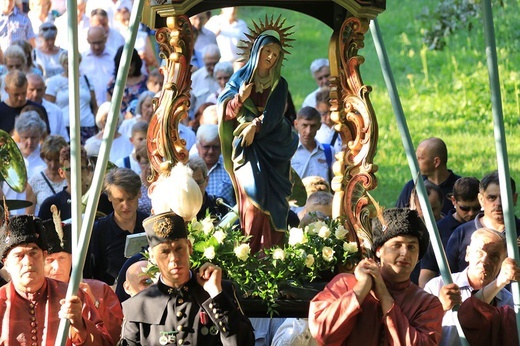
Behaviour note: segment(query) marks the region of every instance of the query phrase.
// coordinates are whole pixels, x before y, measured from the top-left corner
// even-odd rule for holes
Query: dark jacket
[[[198,283],[193,272],[192,278],[180,289],[174,289],[167,286],[159,280],[157,284],[152,285],[123,303],[124,320],[120,345],[179,345],[183,344],[208,346],[213,345],[234,345],[241,346],[254,345],[254,332],[249,320],[242,313],[236,301],[233,287],[231,283],[226,281],[222,282],[223,292],[212,298]]]

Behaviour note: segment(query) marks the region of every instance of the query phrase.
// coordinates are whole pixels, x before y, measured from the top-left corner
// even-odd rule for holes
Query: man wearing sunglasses
[[[448,241],[446,248],[446,253],[450,268],[451,273],[460,272],[467,267],[466,256],[466,250],[470,243],[471,235],[478,229],[483,228],[487,228],[504,233],[505,231],[504,217],[500,189],[498,171],[493,171],[482,178],[479,187],[478,199],[482,208],[483,212],[478,214],[474,220],[463,224],[455,229]],[[516,203],[518,196],[516,192],[516,186],[515,182],[511,177],[511,187],[513,195],[513,207]],[[517,236],[520,236],[520,220],[515,218]]]
[[[453,209],[443,218],[437,222],[437,226],[444,250],[446,248],[449,238],[455,229],[459,226],[474,219],[481,210],[481,207],[478,199],[479,187],[479,180],[473,177],[464,177],[458,179],[455,183],[453,189],[453,194],[447,197],[453,204]],[[439,275],[439,268],[433,250],[430,244],[425,255],[420,263],[421,267],[419,279],[419,285],[422,289],[429,280]]]

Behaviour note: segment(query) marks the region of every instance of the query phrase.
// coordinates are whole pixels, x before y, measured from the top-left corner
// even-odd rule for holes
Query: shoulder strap
[[[86,75],[83,75],[84,78],[87,84],[89,91],[91,87],[90,88],[90,83]]]
[[[43,171],[40,172],[43,178],[47,184],[48,186],[51,190],[53,194],[57,194],[56,193],[50,182],[46,176],[45,175]]]
[[[334,146],[337,139],[339,135],[339,132],[335,131],[331,140],[330,145],[333,146]]]
[[[331,146],[328,144],[322,144],[326,158],[327,164],[329,168],[331,168],[332,162],[332,157]]]
[[[127,158],[126,156],[123,160],[123,163],[125,168],[131,168],[130,161],[130,159],[128,155]]]

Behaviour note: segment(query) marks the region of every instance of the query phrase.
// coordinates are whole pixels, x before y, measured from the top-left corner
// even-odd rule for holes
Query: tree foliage
[[[423,32],[423,41],[430,50],[442,50],[446,44],[445,38],[457,30],[463,28],[469,31],[473,28],[474,22],[480,18],[481,10],[480,1],[476,0],[441,0],[432,12],[428,7],[424,7],[423,12],[417,17],[422,21],[424,29]],[[493,3],[504,8],[504,0],[498,0]]]

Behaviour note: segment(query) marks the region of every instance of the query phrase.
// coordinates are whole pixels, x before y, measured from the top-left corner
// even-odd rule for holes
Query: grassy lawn
[[[449,152],[449,167],[460,175],[480,177],[497,168],[492,112],[482,21],[477,19],[472,30],[462,29],[450,37],[443,51],[428,51],[422,42],[421,30],[423,24],[416,18],[427,2],[408,0],[401,0],[398,7],[395,2],[387,1],[387,10],[378,17],[379,23],[413,142],[415,147],[424,138],[434,136],[442,138],[447,144]],[[379,185],[373,194],[383,206],[392,207],[404,183],[412,177],[408,165],[392,108],[370,32],[365,36],[365,48],[359,52],[367,59],[361,67],[362,79],[374,88],[370,96],[379,124],[379,136],[378,149],[374,162],[379,166],[378,177]],[[518,63],[520,59],[520,25],[515,17],[520,5],[515,1],[506,0],[504,8],[496,6],[494,10],[495,27],[506,137],[511,175],[520,185],[520,138],[517,134],[520,112]],[[283,74],[287,80],[297,109],[301,106],[304,97],[316,87],[309,71],[311,60],[327,56],[328,45],[332,30],[320,22],[305,15],[284,10],[261,7],[243,7],[239,14],[250,26],[252,19],[264,18],[265,14],[286,17],[288,25],[294,25],[292,37],[296,39],[284,65]]]

